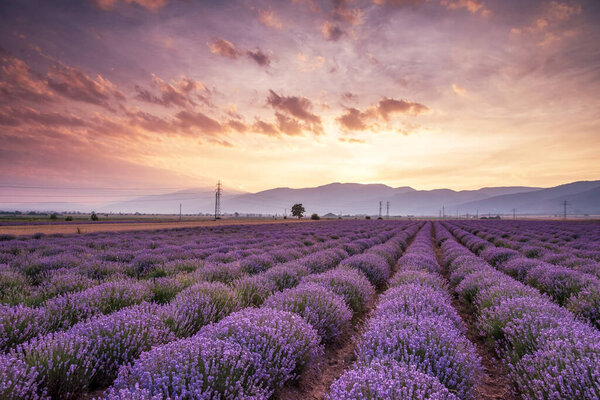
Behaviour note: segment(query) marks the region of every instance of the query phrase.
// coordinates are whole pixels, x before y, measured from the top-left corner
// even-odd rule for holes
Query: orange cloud
[[[345,33],[338,25],[333,24],[329,21],[325,21],[322,26],[321,30],[323,38],[330,41],[336,41],[340,39]]]
[[[282,23],[281,21],[275,12],[271,10],[263,10],[259,12],[259,21],[264,25],[270,28],[279,29],[283,28],[282,27]]]
[[[474,14],[479,12],[482,16],[486,17],[490,15],[491,11],[485,7],[483,2],[478,0],[441,0],[440,4],[449,10],[465,9]]]
[[[568,23],[573,17],[581,14],[582,10],[581,5],[575,4],[562,3],[558,1],[551,1],[545,8],[529,25],[522,27],[515,27],[510,30],[513,35],[527,35],[536,39],[540,46],[546,46],[552,43],[560,41],[564,38],[575,36],[576,32]]]
[[[429,108],[422,104],[415,102],[411,102],[403,100],[398,100],[390,98],[383,98],[374,106],[367,108],[364,112],[354,108],[346,108],[346,112],[336,119],[343,129],[349,131],[367,131],[365,130],[378,131],[381,129],[380,122],[389,123],[390,116],[396,114],[402,114],[415,116],[429,111]]]
[[[105,11],[113,10],[121,1],[126,4],[136,4],[142,7],[152,11],[156,11],[165,6],[170,0],[94,0],[99,8]]]
[[[269,95],[266,102],[275,109],[294,117],[304,122],[307,129],[316,134],[322,134],[323,130],[321,118],[315,114],[311,112],[312,104],[309,99],[303,97],[293,96],[280,96],[272,90],[270,90]]]
[[[187,107],[196,105],[196,99],[199,99],[208,104],[207,96],[199,94],[200,92],[208,93],[206,86],[201,82],[182,76],[180,80],[170,84],[153,74],[153,86],[158,88],[159,95],[154,94],[148,90],[138,85],[134,87],[137,99],[146,102],[161,105],[167,107],[177,106],[182,107]]]

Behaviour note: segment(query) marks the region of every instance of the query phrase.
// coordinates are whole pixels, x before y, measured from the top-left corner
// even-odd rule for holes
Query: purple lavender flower
[[[294,288],[285,290],[274,294],[265,301],[264,307],[293,312],[305,318],[317,331],[324,341],[330,341],[334,339],[344,331],[349,325],[352,316],[352,312],[345,303],[342,297],[320,285],[311,283],[307,283]]]
[[[413,366],[400,364],[392,360],[376,361],[367,366],[357,366],[346,372],[332,384],[327,400],[377,400],[381,399],[398,400],[421,400],[426,399],[449,400],[458,400],[458,397],[453,394],[433,376],[421,372]]]

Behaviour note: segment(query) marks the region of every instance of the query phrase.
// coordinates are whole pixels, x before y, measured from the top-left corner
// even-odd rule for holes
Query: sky
[[[20,186],[36,188],[124,188],[144,192],[213,186],[219,178],[228,190],[255,191],[277,187],[305,187],[337,182],[384,183],[395,187],[473,189],[488,186],[522,185],[548,187],[572,181],[600,178],[600,5],[599,1],[434,0],[255,0],[194,1],[190,0],[5,0],[0,3],[0,185],[5,191]]]

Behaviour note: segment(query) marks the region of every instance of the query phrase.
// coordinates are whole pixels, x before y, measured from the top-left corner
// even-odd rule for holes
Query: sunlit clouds
[[[9,0],[0,5],[0,179],[4,182],[92,185],[171,186],[183,187],[212,186],[218,178],[235,189],[257,190],[280,186],[311,186],[335,181],[384,183],[394,186],[469,188],[499,185],[550,185],[584,179],[597,179],[600,173],[600,25],[600,6],[597,1],[405,0],[321,0],[197,2],[158,0],[92,0],[72,3]]]

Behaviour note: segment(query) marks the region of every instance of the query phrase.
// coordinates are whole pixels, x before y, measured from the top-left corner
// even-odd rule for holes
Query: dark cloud
[[[297,136],[302,134],[302,127],[300,123],[295,119],[287,116],[276,111],[275,116],[277,121],[277,125],[280,132],[287,135],[292,136]]]
[[[391,114],[402,114],[415,116],[429,111],[429,108],[422,104],[403,100],[398,100],[390,98],[383,98],[374,106],[370,107],[363,111],[356,108],[346,108],[346,112],[336,118],[337,122],[341,125],[344,130],[353,131],[362,131],[366,130],[379,131],[379,122],[388,123]]]
[[[259,49],[253,50],[242,50],[232,43],[224,39],[216,39],[216,40],[208,44],[210,51],[214,54],[233,59],[236,59],[244,55],[249,59],[257,63],[259,66],[264,67],[269,66],[271,62],[270,56],[266,53]]]
[[[296,118],[304,123],[302,128],[318,135],[323,133],[323,130],[321,118],[312,112],[312,104],[309,99],[303,97],[293,96],[281,96],[272,90],[270,90],[267,102],[270,105],[276,110],[282,113]]]
[[[383,119],[388,120],[390,114],[401,113],[405,114],[416,115],[427,112],[429,108],[422,104],[414,102],[410,102],[403,100],[397,100],[389,98],[385,98],[380,100],[376,108],[378,112],[383,118]]]
[[[323,37],[327,40],[332,41],[336,41],[340,39],[345,33],[339,26],[328,21],[325,21],[323,25],[321,30]]]
[[[93,0],[99,8],[105,11],[109,11],[115,9],[119,3],[134,4],[152,11],[157,11],[166,5],[170,0]]]
[[[48,126],[55,127],[59,126],[74,127],[84,126],[85,122],[81,119],[73,115],[66,115],[54,112],[41,112],[35,109],[22,107],[16,108],[11,107],[4,110],[0,110],[0,125],[11,126],[17,126],[29,124],[38,124],[44,126]]]
[[[99,74],[95,80],[87,76],[83,71],[69,66],[61,65],[56,65],[48,72],[48,86],[57,93],[67,98],[74,100],[110,108],[112,100],[124,101],[125,97],[109,80],[105,79]]]
[[[55,97],[52,91],[48,86],[45,78],[31,69],[28,64],[22,60],[3,52],[0,56],[0,93],[5,100],[9,100],[13,104],[19,101],[44,102],[51,101]]]
[[[260,133],[269,136],[279,136],[280,132],[277,129],[274,124],[267,122],[257,118],[254,123],[252,127],[252,129],[258,133]]]
[[[320,124],[321,122],[321,118],[311,112],[312,104],[309,99],[303,97],[293,96],[281,96],[272,90],[270,90],[267,100],[268,104],[276,109],[290,114],[301,120],[311,123]]]
[[[348,108],[345,113],[340,116],[336,119],[340,124],[344,128],[347,130],[356,131],[366,130],[367,128],[366,122],[367,116],[355,108]]]
[[[208,102],[206,96],[198,94],[208,92],[204,84],[187,77],[183,77],[178,81],[172,84],[165,81],[156,76],[153,76],[153,86],[159,90],[159,94],[157,95],[138,85],[135,86],[136,95],[135,97],[139,100],[168,107],[178,106],[184,108],[197,105],[195,99],[200,99],[206,103]]]
[[[259,49],[254,51],[248,50],[246,53],[247,56],[254,61],[260,66],[265,67],[269,65],[271,61],[269,56],[260,50]]]
[[[182,111],[176,114],[177,122],[180,127],[186,130],[198,131],[211,135],[215,135],[224,131],[224,130],[219,122],[200,112],[196,111]]]

